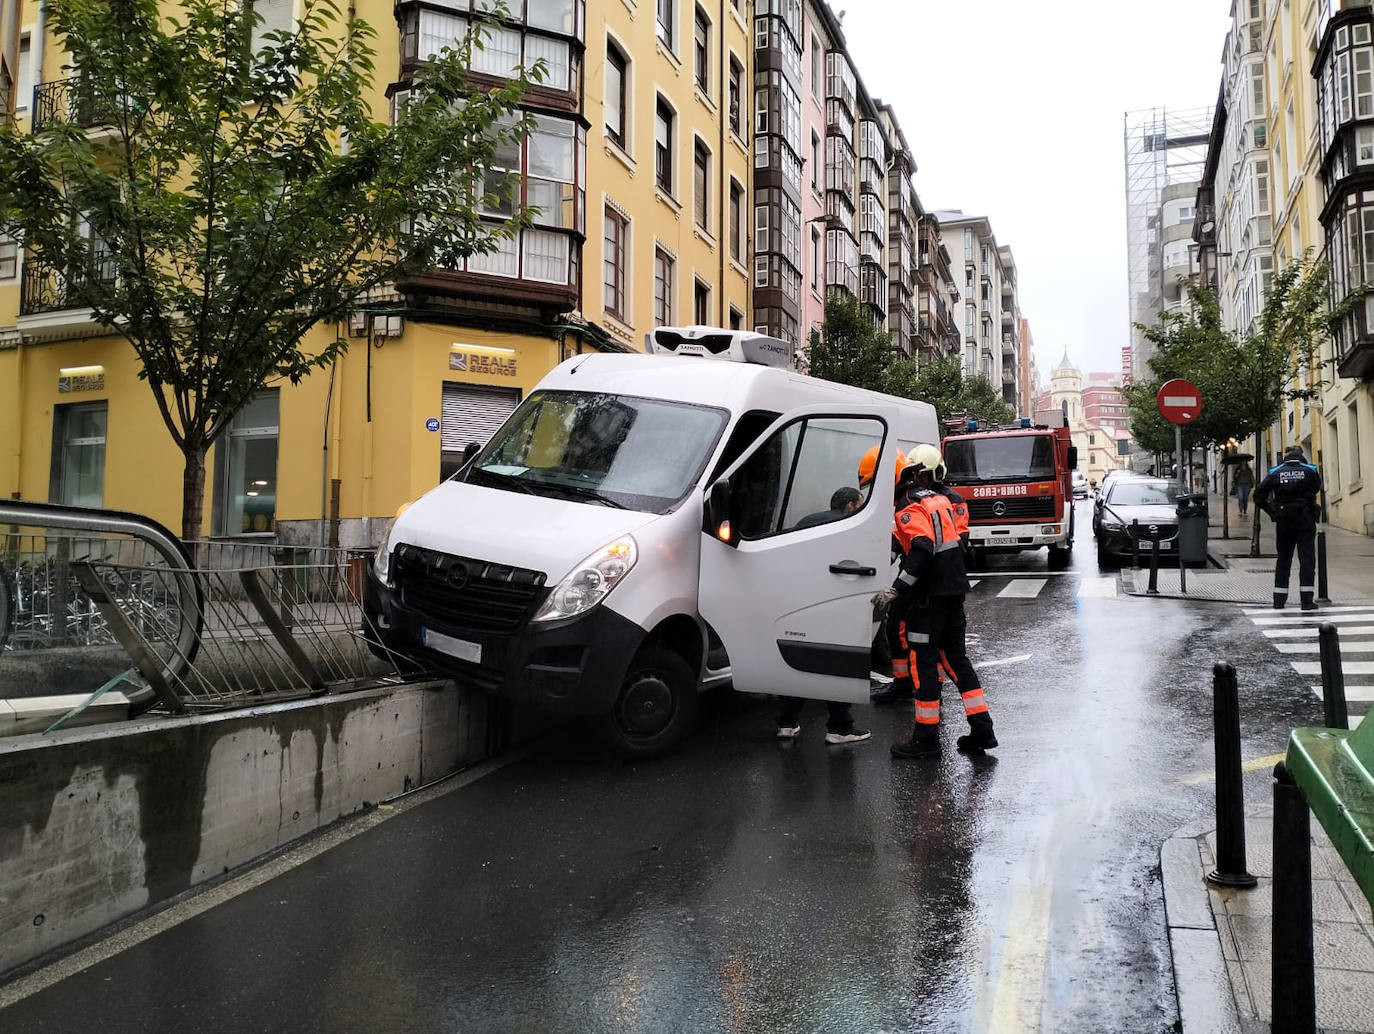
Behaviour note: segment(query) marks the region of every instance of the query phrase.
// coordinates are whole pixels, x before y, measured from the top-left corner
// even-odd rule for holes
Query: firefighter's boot
[[[990,721],[985,723],[971,723],[970,732],[957,738],[956,743],[957,749],[962,753],[980,753],[999,746]]]
[[[895,759],[912,759],[937,758],[941,756],[942,750],[937,728],[929,731],[923,726],[914,730],[909,740],[900,741],[891,745],[890,752]]]
[[[1315,599],[1315,595],[1314,591],[1304,590],[1300,592],[1301,602],[1301,611],[1314,611],[1318,609]]]
[[[1283,610],[1286,604],[1287,592],[1281,592],[1275,591],[1273,594],[1273,609],[1278,610]]]
[[[891,684],[882,690],[871,694],[871,703],[879,705],[914,700],[914,683],[910,677],[900,677],[894,679]]]

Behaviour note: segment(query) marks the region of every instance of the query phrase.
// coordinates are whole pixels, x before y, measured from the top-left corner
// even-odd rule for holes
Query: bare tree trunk
[[[182,525],[182,539],[189,542],[203,538],[204,495],[206,471],[206,447],[187,442],[183,449],[184,457]]]

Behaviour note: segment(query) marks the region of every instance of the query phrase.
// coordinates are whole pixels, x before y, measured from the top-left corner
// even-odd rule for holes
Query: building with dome
[[[1072,362],[1066,350],[1050,375],[1050,388],[1036,396],[1034,412],[1059,411],[1064,415],[1070,429],[1071,440],[1078,450],[1078,468],[1090,481],[1100,483],[1108,471],[1130,465],[1127,402],[1119,390],[1119,374],[1097,373],[1084,374]]]

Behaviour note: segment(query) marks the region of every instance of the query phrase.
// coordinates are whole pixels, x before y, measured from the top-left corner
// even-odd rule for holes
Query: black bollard
[[[1275,768],[1273,835],[1274,842],[1273,915],[1271,922],[1271,992],[1272,1030],[1302,1034],[1316,1034],[1315,976],[1309,808],[1301,792],[1281,761]]]
[[[1317,599],[1321,602],[1330,603],[1327,562],[1326,533],[1324,529],[1318,531],[1316,537],[1317,569]]]
[[[1158,595],[1158,570],[1160,554],[1160,545],[1158,533],[1156,532],[1151,534],[1151,558],[1148,588],[1148,594]]]
[[[1133,565],[1135,570],[1140,570],[1139,527],[1139,521],[1133,519],[1131,523],[1131,527],[1133,558]]]
[[[1214,667],[1213,694],[1217,837],[1217,868],[1206,877],[1210,883],[1235,888],[1253,888],[1258,882],[1246,869],[1246,854],[1237,679],[1234,666],[1220,661]]]
[[[1345,729],[1349,727],[1347,703],[1338,631],[1333,623],[1328,622],[1321,625],[1319,631],[1319,647],[1323,698],[1326,727]]]

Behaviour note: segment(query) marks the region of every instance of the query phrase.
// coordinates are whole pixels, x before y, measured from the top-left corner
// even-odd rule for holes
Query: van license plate
[[[476,663],[481,663],[482,648],[480,644],[465,641],[422,627],[421,632],[422,643],[427,647],[465,661]]]

